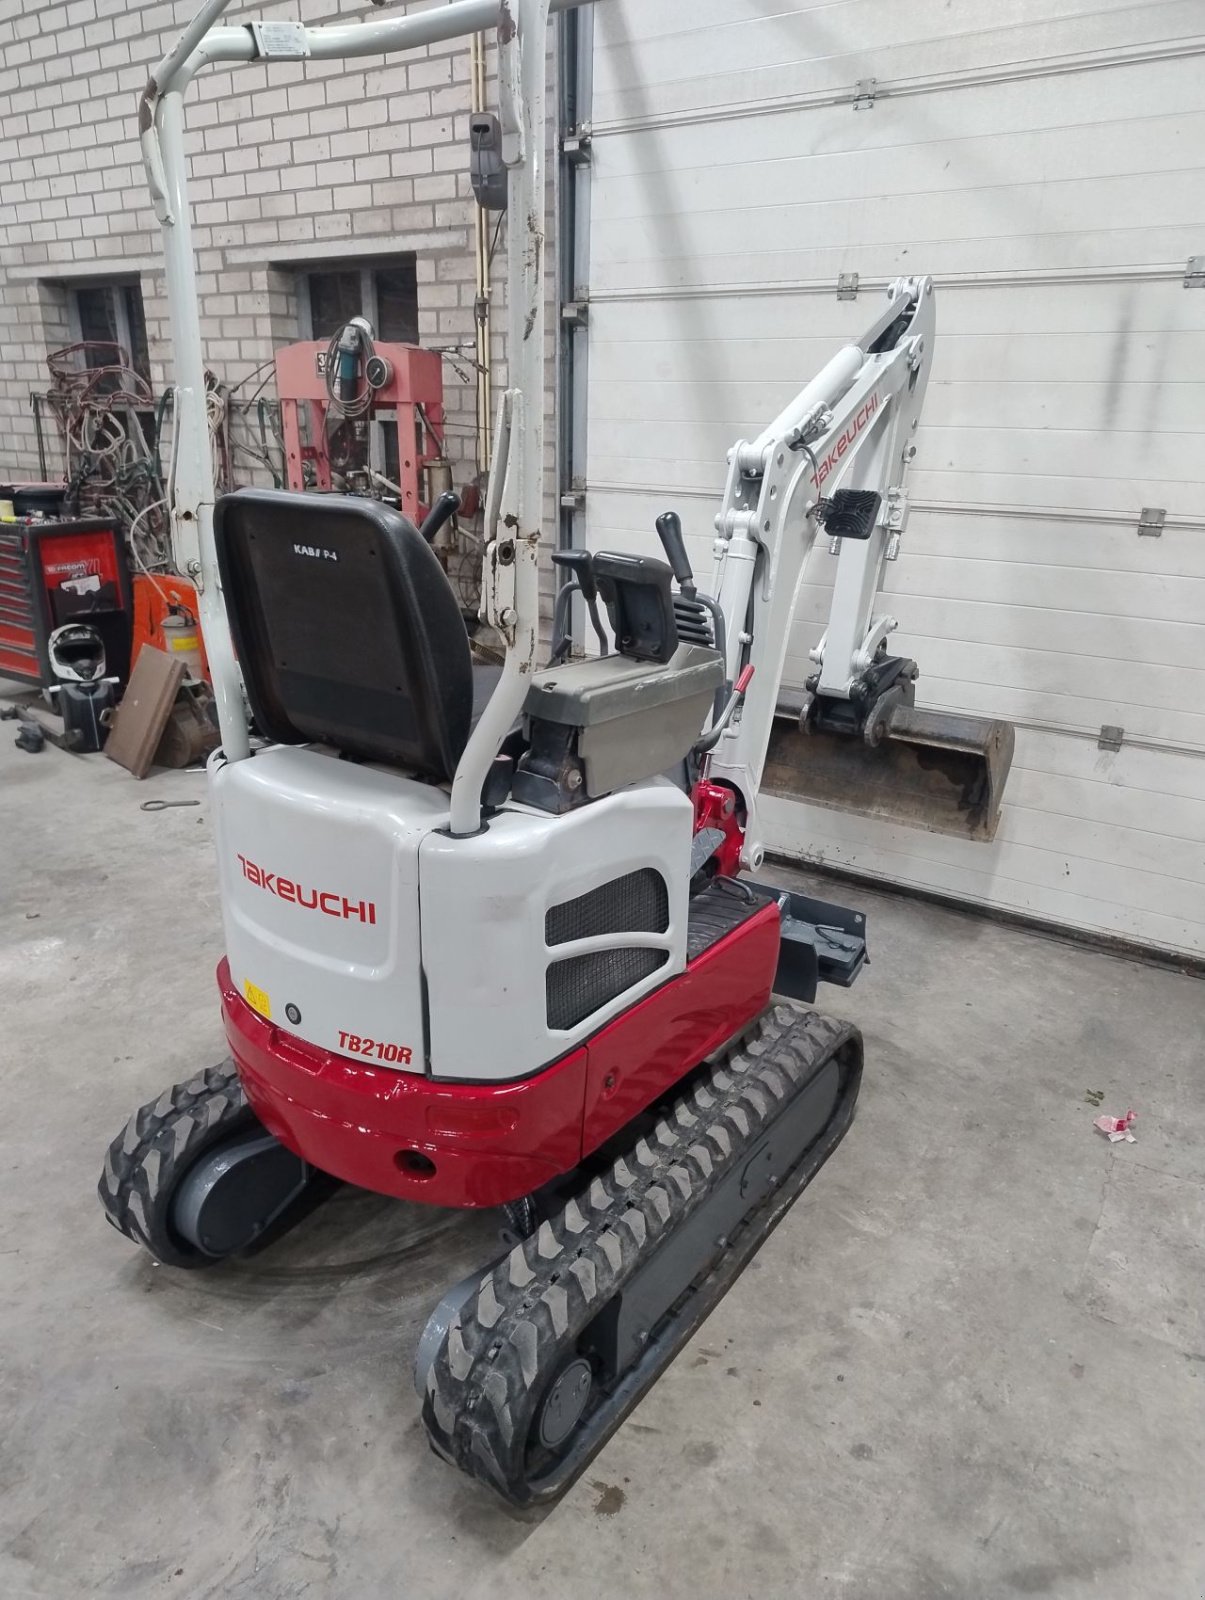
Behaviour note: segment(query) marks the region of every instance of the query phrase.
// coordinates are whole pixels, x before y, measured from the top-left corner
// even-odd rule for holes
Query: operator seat
[[[381,503],[363,498],[244,488],[218,500],[215,510],[216,549],[227,614],[255,721],[265,737],[283,744],[323,741],[360,758],[396,764],[440,784],[451,780],[474,721],[474,668],[467,634],[457,599],[436,556],[408,518]]]

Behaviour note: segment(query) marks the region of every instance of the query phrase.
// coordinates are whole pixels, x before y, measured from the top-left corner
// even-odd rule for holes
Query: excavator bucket
[[[1011,723],[899,705],[889,715],[880,742],[872,748],[859,735],[800,728],[801,706],[784,697],[776,708],[761,788],[766,793],[978,841],[991,841],[998,825],[1003,788],[1012,762],[1015,738]]]

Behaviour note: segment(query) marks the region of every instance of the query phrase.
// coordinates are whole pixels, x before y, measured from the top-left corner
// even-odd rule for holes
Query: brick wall
[[[186,121],[206,362],[228,383],[270,357],[275,346],[301,337],[294,284],[299,267],[411,251],[417,256],[420,343],[474,348],[473,205],[468,175],[469,45],[466,39],[393,58],[255,65],[203,72],[189,91]],[[139,275],[146,314],[152,377],[157,388],[170,378],[169,340],[157,225],[149,203],[136,135],[136,103],[150,68],[174,41],[200,0],[0,0],[0,351],[0,477],[37,472],[29,392],[46,386],[45,352],[67,341],[66,292],[77,282],[132,271]],[[459,483],[471,476],[475,457],[473,371],[445,360],[448,443]],[[374,7],[336,7],[326,0],[242,8],[235,2],[231,16],[297,17],[311,25],[381,16]],[[498,386],[504,377],[503,241],[495,262],[493,341]],[[491,39],[489,103],[494,103],[494,53]]]

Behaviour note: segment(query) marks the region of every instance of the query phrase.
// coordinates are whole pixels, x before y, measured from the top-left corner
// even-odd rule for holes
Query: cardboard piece
[[[115,712],[112,728],[104,748],[104,754],[140,779],[147,775],[185,675],[185,665],[152,645],[144,645],[140,652],[121,703]]]

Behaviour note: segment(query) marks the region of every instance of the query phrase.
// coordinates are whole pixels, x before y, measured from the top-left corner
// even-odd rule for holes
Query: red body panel
[[[694,829],[696,833],[705,828],[718,829],[725,836],[713,856],[718,876],[735,877],[740,873],[740,861],[744,838],[744,828],[735,791],[730,787],[701,779],[695,784],[692,794],[694,809]]]
[[[780,921],[772,904],[711,946],[682,974],[642,1000],[561,1060],[523,1080],[452,1084],[352,1059],[302,1042],[256,1013],[235,989],[225,960],[218,970],[227,1038],[249,1101],[268,1131],[315,1166],[360,1187],[412,1200],[459,1208],[491,1207],[527,1194],[570,1169],[761,1012],[768,1001],[777,961]],[[434,1170],[417,1172],[406,1156],[417,1151]]]
[[[702,954],[683,974],[628,1010],[588,1041],[587,1083],[583,1124],[583,1156],[596,1149],[686,1073],[760,1014],[768,1004],[777,966],[782,924],[776,904],[770,904]]]

